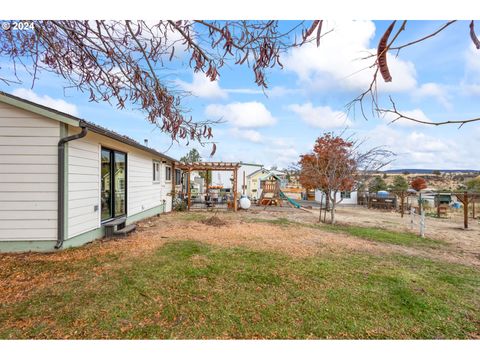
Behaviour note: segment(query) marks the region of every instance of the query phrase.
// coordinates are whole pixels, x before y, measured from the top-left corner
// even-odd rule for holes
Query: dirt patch
[[[211,217],[200,221],[205,225],[217,227],[219,227],[227,225],[227,223],[216,215],[215,215]]]

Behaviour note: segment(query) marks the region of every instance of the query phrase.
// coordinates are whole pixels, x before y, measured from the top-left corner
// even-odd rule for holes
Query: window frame
[[[100,155],[104,150],[110,152],[110,158],[109,156],[110,164],[109,163],[110,171],[110,184],[109,188],[110,196],[111,216],[107,219],[102,219],[101,211],[102,213],[101,204],[100,205],[100,216],[101,224],[110,221],[114,219],[128,216],[128,153],[123,151],[118,150],[107,147],[101,145],[100,150]],[[125,209],[123,214],[116,214],[115,210],[115,156],[116,153],[121,154],[125,156],[125,167],[124,190],[124,197]],[[100,162],[100,196],[101,198],[102,187],[101,166]]]
[[[349,191],[341,191],[340,196],[342,200],[345,199],[351,199],[351,193],[353,192]],[[348,193],[348,197],[347,195]]]
[[[165,181],[168,182],[172,182],[172,167],[169,165],[165,165]],[[168,179],[167,176],[167,175],[170,175]]]
[[[182,174],[180,169],[175,169],[175,185],[182,185]]]
[[[154,184],[162,182],[161,181],[161,162],[156,160],[153,160],[152,163],[153,165],[153,169],[152,180]]]

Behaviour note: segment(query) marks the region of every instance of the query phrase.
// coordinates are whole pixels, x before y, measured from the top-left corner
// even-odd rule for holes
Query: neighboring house
[[[282,172],[275,170],[270,170],[263,168],[261,168],[247,176],[247,188],[246,195],[252,199],[259,199],[261,195],[262,189],[262,182],[268,180],[276,180],[280,182],[280,188],[285,188],[288,182],[286,178],[286,174]]]
[[[0,251],[45,251],[60,247],[78,246],[102,237],[104,233],[104,223],[115,218],[126,217],[127,224],[164,212],[171,211],[171,192],[179,182],[171,179],[179,173],[174,168],[175,160],[153,149],[140,144],[134,140],[65,113],[4,93],[0,91]]]
[[[248,176],[253,173],[264,167],[260,164],[256,164],[240,162],[241,166],[238,170],[237,184],[237,188],[240,193],[243,193],[244,178],[245,180],[245,192],[249,197],[248,190]],[[217,186],[221,186],[225,189],[231,189],[233,176],[232,172],[226,171],[212,171],[212,184]]]
[[[357,191],[339,191],[336,195],[336,203],[338,203],[341,205],[356,205],[357,203]],[[326,199],[325,193],[317,189],[316,191],[315,189],[315,201],[320,202],[321,202],[325,205]],[[322,193],[323,195],[323,202],[322,200]],[[333,197],[333,193],[332,191],[332,195]]]

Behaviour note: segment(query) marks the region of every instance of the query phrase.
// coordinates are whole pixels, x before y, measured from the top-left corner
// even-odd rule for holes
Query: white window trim
[[[152,175],[153,176],[153,180],[152,180],[154,184],[157,184],[161,182],[161,165],[160,161],[154,160],[153,159],[153,164],[155,168],[155,169]],[[155,176],[157,172],[157,166],[158,168],[158,176]]]
[[[165,165],[165,182],[167,183],[171,183],[172,181],[172,167],[169,165]],[[167,168],[170,168],[170,177],[169,181],[166,177],[167,175]]]

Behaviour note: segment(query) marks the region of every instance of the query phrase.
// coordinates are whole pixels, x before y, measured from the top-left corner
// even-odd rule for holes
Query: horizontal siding
[[[0,104],[0,240],[56,240],[57,208],[57,145],[60,135],[60,127],[58,122],[6,104]]]
[[[139,152],[131,152],[128,157],[128,215],[133,215],[160,205],[162,204],[162,182],[153,183],[153,161],[152,157],[143,154]],[[160,176],[163,176],[163,171]]]
[[[0,153],[4,155],[57,155],[57,146],[41,146],[19,145],[0,145]],[[0,134],[2,129],[0,128]]]
[[[0,229],[0,241],[21,241],[44,240],[55,240],[57,236],[56,232],[56,228],[46,229],[39,228],[35,223],[34,228],[8,229]]]
[[[0,201],[0,211],[6,210],[11,211],[16,211],[20,210],[22,211],[45,210],[52,210],[56,211],[57,206],[56,202],[46,201]]]
[[[7,174],[2,174],[0,177],[0,184],[5,183],[31,183],[34,179],[36,182],[47,183],[57,183],[57,175],[52,173],[40,174],[34,174],[34,176],[27,176],[24,174],[12,173]]]
[[[94,140],[88,140],[93,136],[89,133],[87,137],[73,141],[68,144],[68,237],[72,237],[97,228],[100,226],[99,216],[100,206],[99,202],[100,184],[99,175],[100,171],[99,156],[99,149]],[[74,129],[70,134],[78,133],[78,129]],[[99,207],[99,211],[95,211],[95,206]]]
[[[25,201],[39,201],[54,202],[56,205],[57,197],[57,191],[53,192],[33,192],[29,193],[23,192],[16,192],[0,191],[0,201],[16,201],[20,202]]]

